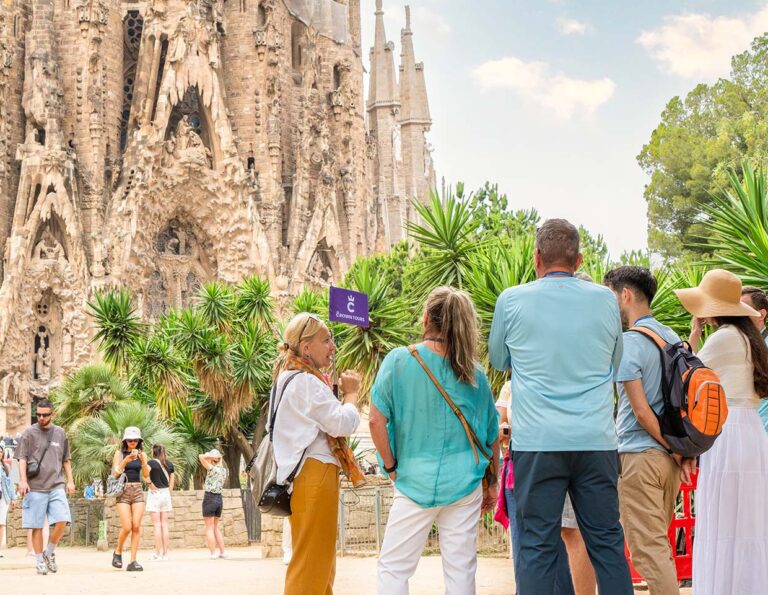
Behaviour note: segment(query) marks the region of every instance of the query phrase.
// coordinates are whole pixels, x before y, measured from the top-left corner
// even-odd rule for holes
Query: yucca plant
[[[92,341],[98,342],[98,348],[107,363],[111,365],[120,373],[127,374],[130,360],[130,352],[136,342],[145,330],[145,326],[136,314],[136,309],[130,295],[126,289],[122,288],[118,291],[111,291],[104,293],[95,293],[95,302],[87,302],[90,313],[94,319],[97,331]]]
[[[166,333],[156,331],[149,336],[141,337],[136,340],[130,352],[130,358],[132,363],[131,377],[134,382],[153,395],[157,407],[161,415],[168,419],[173,418],[185,404],[191,378],[187,363],[181,352],[175,347]]]
[[[442,200],[435,192],[426,204],[414,200],[413,207],[421,221],[409,222],[405,225],[411,238],[417,242],[420,250],[420,267],[416,275],[416,285],[410,289],[421,299],[433,289],[440,286],[464,287],[466,277],[470,269],[472,256],[482,244],[483,240],[478,240],[476,233],[479,223],[468,200],[461,200],[451,193]]]
[[[713,259],[715,263],[734,272],[741,277],[746,284],[768,287],[768,187],[765,167],[745,160],[741,169],[742,177],[732,168],[728,170],[729,187],[724,190],[722,194],[712,196],[712,204],[704,208],[707,219],[703,223],[710,234],[706,246],[714,252]]]
[[[55,389],[51,396],[57,412],[57,423],[68,429],[76,421],[81,418],[98,416],[102,411],[115,402],[126,401],[132,398],[132,393],[128,382],[119,376],[110,365],[102,363],[84,366],[65,378],[61,386]]]

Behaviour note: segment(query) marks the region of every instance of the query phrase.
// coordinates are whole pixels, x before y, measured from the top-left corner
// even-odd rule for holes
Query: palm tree
[[[72,466],[76,481],[81,484],[89,483],[96,478],[106,480],[114,454],[121,442],[124,429],[129,426],[139,427],[144,441],[144,450],[149,454],[152,445],[161,444],[165,446],[169,457],[174,463],[179,481],[183,482],[196,466],[196,450],[166,421],[159,419],[154,410],[134,401],[123,401],[112,404],[95,417],[82,418],[74,423],[69,432],[72,445]]]
[[[89,417],[98,416],[102,411],[115,402],[126,401],[132,398],[132,394],[129,384],[115,372],[111,366],[103,363],[99,363],[82,367],[64,379],[62,385],[54,390],[51,396],[56,408],[58,421],[63,427],[68,428],[77,420],[83,417]]]
[[[713,195],[711,205],[705,207],[706,220],[705,226],[711,234],[706,246],[714,252],[714,262],[732,271],[741,277],[745,283],[762,287],[768,286],[768,187],[764,165],[757,166],[749,161],[744,161],[741,170],[742,175],[740,180],[738,173],[732,168],[728,170],[729,187],[720,195]]]

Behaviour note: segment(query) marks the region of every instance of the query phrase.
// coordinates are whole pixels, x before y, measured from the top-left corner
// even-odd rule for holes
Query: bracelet
[[[389,467],[384,466],[384,471],[389,474],[389,473],[393,473],[397,469],[398,465],[398,461],[395,457],[392,467],[387,468]]]

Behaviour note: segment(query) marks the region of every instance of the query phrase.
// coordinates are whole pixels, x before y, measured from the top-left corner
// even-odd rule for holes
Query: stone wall
[[[69,528],[62,541],[62,545],[86,545],[85,532],[89,533],[87,545],[95,546],[98,538],[99,521],[103,518],[107,521],[108,543],[110,549],[115,546],[120,526],[116,508],[111,499],[103,500],[70,499],[70,506],[73,516],[73,526]],[[169,517],[171,548],[196,548],[205,547],[204,524],[202,517],[203,491],[177,491],[173,493],[174,510]],[[220,526],[227,546],[247,546],[249,542],[240,489],[224,490],[224,508]],[[23,547],[26,542],[26,531],[21,529],[21,510],[17,508],[8,514],[7,543],[8,547]],[[154,548],[152,522],[149,513],[145,513],[142,523],[141,548]]]

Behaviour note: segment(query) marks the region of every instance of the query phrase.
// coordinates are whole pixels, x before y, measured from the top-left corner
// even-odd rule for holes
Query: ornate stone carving
[[[63,247],[48,229],[43,231],[41,239],[35,246],[33,250],[33,257],[38,260],[56,261],[65,259],[65,253]]]

